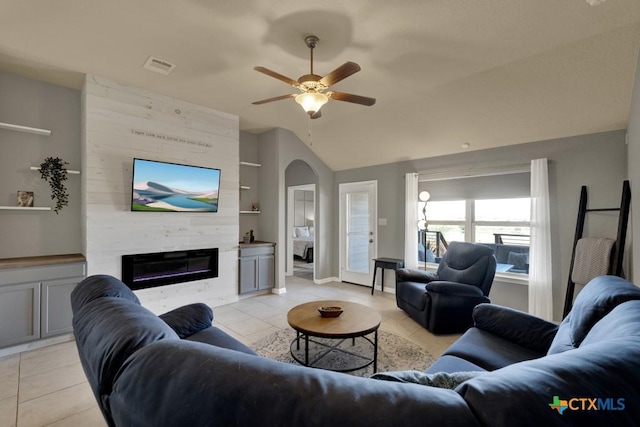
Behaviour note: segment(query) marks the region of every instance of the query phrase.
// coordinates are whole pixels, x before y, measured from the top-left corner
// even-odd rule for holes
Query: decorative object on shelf
[[[63,207],[68,205],[68,201],[69,195],[63,181],[67,180],[67,173],[65,166],[69,163],[59,158],[47,157],[40,166],[40,170],[41,178],[48,182],[52,190],[51,199],[56,201],[54,210],[57,215]]]
[[[251,238],[249,232],[246,232],[243,238],[243,243],[247,244],[251,242]]]
[[[17,193],[17,206],[20,207],[34,207],[34,193],[35,192],[18,190]]]
[[[342,308],[338,306],[329,306],[325,307],[319,307],[318,310],[320,313],[321,317],[336,317],[340,316],[343,312]]]
[[[255,211],[260,211],[260,204],[256,202],[257,203],[252,203],[252,209],[250,210]]]
[[[255,237],[254,234],[253,229],[251,229],[249,234],[250,236],[250,243],[253,243],[255,241]]]

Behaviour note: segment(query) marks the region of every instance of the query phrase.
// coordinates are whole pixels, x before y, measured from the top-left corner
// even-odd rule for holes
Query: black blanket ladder
[[[572,275],[576,253],[576,247],[579,241],[583,236],[584,226],[587,213],[594,212],[619,211],[618,227],[616,241],[613,250],[612,259],[609,268],[609,274],[621,277],[623,276],[623,270],[622,266],[624,255],[626,237],[631,197],[631,193],[629,181],[625,180],[623,184],[621,203],[619,208],[609,208],[587,209],[587,186],[582,186],[581,191],[575,235],[569,272],[569,276],[564,305],[563,318],[566,317],[572,308],[575,288],[575,284],[572,280]]]

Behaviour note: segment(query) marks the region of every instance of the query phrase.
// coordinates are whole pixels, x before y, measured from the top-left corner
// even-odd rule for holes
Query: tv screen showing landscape
[[[218,208],[220,180],[220,170],[218,169],[139,159],[135,158],[133,165],[133,183],[131,211],[180,212],[217,212]]]

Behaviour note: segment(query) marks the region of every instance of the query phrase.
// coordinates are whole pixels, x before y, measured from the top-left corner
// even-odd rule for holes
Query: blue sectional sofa
[[[622,279],[606,275],[592,280],[577,297],[572,312],[559,326],[519,311],[488,304],[477,305],[474,313],[475,325],[451,346],[425,373],[419,372],[414,377],[448,376],[464,382],[450,381],[448,389],[410,383],[402,372],[387,374],[393,381],[365,378],[278,362],[254,355],[253,351],[212,325],[212,311],[202,304],[191,304],[158,317],[141,306],[136,296],[120,281],[110,276],[93,276],[84,280],[71,294],[76,341],[83,368],[107,423],[111,426],[325,426],[329,425],[368,426],[579,426],[594,425],[631,426],[640,424],[640,317],[640,288]]]

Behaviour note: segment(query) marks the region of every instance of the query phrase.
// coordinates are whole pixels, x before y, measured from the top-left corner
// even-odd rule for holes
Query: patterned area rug
[[[426,370],[435,360],[430,354],[406,339],[389,332],[379,330],[378,359],[378,372],[385,372],[403,370]],[[373,353],[372,344],[362,338],[357,338],[354,346],[351,339],[341,340],[327,340],[312,338],[310,344],[309,359],[315,362],[316,366],[322,368],[346,369],[352,366],[366,363],[365,357],[371,357]],[[292,329],[278,331],[255,342],[251,346],[259,355],[283,362],[298,364],[291,355],[290,349],[293,348],[299,360],[304,360],[304,343],[301,339],[300,351],[296,350],[296,345],[290,346],[296,335]],[[368,376],[373,374],[373,365],[348,373],[358,376]],[[332,350],[327,345],[340,347],[339,351]],[[373,341],[373,333],[369,338]]]

